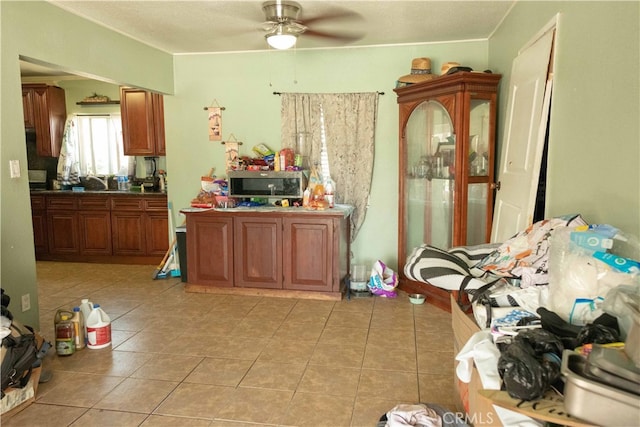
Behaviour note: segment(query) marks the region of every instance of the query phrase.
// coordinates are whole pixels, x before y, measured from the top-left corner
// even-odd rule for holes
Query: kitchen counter
[[[282,207],[270,205],[251,207],[216,208],[196,208],[192,207],[180,209],[180,212],[185,213],[216,212],[231,214],[238,213],[275,213],[290,214],[336,216],[347,217],[353,213],[354,207],[350,205],[337,204],[332,208],[321,210],[316,210],[299,207]]]

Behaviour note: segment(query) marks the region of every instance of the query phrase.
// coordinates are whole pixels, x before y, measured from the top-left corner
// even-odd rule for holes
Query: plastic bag
[[[639,271],[634,268],[635,261],[621,256],[635,256],[640,247],[636,238],[607,225],[592,225],[584,227],[568,227],[554,230],[551,237],[549,265],[549,293],[547,306],[571,324],[584,325],[592,322],[603,313],[603,303],[607,292],[620,285],[631,285],[640,281]],[[620,268],[615,266],[623,261],[627,266]]]
[[[398,278],[396,273],[382,262],[379,260],[374,263],[374,265],[372,269],[368,286],[372,294],[380,296],[393,298],[397,296],[395,288],[398,286]]]
[[[498,369],[508,394],[513,398],[525,400],[534,400],[543,396],[550,386],[560,378],[560,366],[561,360],[557,353],[558,351],[562,354],[563,346],[559,339],[549,332],[539,329],[520,332],[501,354],[498,364]]]
[[[610,315],[617,317],[620,329],[621,339],[626,339],[634,322],[640,324],[640,282],[630,286],[619,286],[611,290],[606,294],[603,306],[603,310]]]

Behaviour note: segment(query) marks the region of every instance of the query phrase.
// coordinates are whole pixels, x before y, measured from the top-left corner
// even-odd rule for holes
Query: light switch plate
[[[20,167],[19,160],[11,160],[9,161],[10,165],[10,177],[13,178],[19,178],[20,176]]]

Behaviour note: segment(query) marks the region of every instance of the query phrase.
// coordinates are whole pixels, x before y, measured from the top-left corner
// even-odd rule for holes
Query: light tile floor
[[[205,426],[209,427],[274,426],[375,426],[381,415],[400,403],[428,402],[454,410],[453,338],[450,314],[428,304],[412,306],[403,292],[395,300],[376,297],[333,301],[185,293],[179,278],[152,280],[153,266],[141,266],[38,262],[37,269],[41,332],[48,340],[54,341],[53,317],[59,307],[69,309],[85,297],[102,306],[112,319],[112,347],[99,350],[84,349],[68,357],[48,356],[45,367],[54,374],[49,382],[40,384],[35,402],[8,420],[2,420],[2,426]]]

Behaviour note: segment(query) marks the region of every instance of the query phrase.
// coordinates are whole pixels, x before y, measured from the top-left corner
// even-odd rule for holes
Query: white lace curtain
[[[326,94],[300,93],[283,93],[281,101],[281,130],[282,146],[295,149],[297,136],[300,132],[306,134],[303,152],[311,165],[316,164],[320,167],[322,142],[320,114],[321,106],[324,118],[326,146],[332,179],[335,183],[335,202],[354,206],[355,210],[351,218],[351,240],[354,240],[364,220],[369,198],[373,170],[375,127],[377,115],[378,93],[348,93]]]

